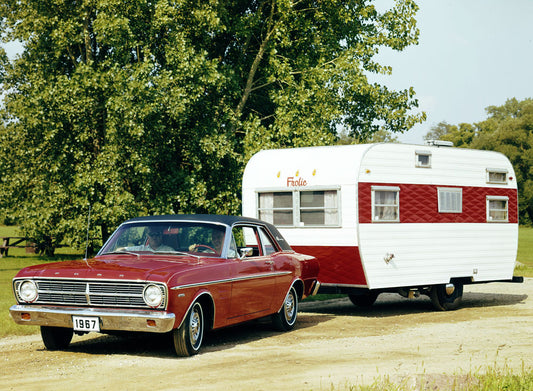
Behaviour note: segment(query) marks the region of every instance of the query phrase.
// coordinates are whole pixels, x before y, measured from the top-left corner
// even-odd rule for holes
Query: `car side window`
[[[230,243],[228,250],[227,257],[230,258],[238,258],[238,253],[237,246],[236,244],[234,235],[232,235]]]
[[[263,251],[264,255],[269,255],[278,251],[277,247],[263,228],[259,228],[259,233],[261,242],[263,246]]]
[[[232,231],[233,237],[239,257],[244,258],[252,257],[261,255],[262,251],[259,240],[259,235],[256,227],[248,226],[235,226]]]

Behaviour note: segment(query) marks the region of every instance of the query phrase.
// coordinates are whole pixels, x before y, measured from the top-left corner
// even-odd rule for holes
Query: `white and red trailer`
[[[346,293],[356,305],[372,305],[380,292],[397,292],[408,298],[426,293],[439,310],[455,309],[460,305],[464,284],[498,281],[521,281],[521,277],[513,277],[518,243],[518,216],[517,181],[512,165],[504,155],[496,152],[426,145],[386,144],[364,144],[357,145],[264,150],[254,155],[247,164],[243,178],[243,214],[275,224],[295,251],[312,255],[320,260],[321,293]]]

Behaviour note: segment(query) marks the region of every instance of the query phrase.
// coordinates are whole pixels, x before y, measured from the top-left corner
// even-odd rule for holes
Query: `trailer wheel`
[[[436,285],[431,288],[430,295],[431,301],[435,309],[442,311],[450,310],[454,310],[459,308],[462,300],[463,290],[463,285],[459,283],[451,283],[447,284]]]
[[[351,301],[355,306],[364,307],[371,307],[375,302],[376,301],[379,294],[378,292],[377,292],[370,291],[363,294],[348,294],[349,298]]]

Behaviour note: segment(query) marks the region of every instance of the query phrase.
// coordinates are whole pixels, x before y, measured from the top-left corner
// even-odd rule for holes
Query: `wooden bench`
[[[8,252],[9,248],[26,248],[26,252],[34,252],[37,246],[30,242],[32,241],[25,237],[2,237],[2,245],[0,245],[0,259],[4,256],[8,256]],[[26,244],[22,245],[20,244],[26,240]]]

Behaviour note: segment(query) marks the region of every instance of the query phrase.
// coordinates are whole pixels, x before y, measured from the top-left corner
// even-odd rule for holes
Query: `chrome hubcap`
[[[285,302],[285,314],[286,320],[290,322],[292,319],[295,311],[294,298],[292,294],[292,292],[290,292],[287,296]]]
[[[201,319],[197,309],[195,309],[192,313],[190,319],[189,328],[189,332],[190,338],[192,345],[196,345],[197,342],[201,335]]]

